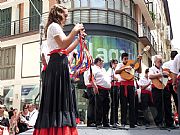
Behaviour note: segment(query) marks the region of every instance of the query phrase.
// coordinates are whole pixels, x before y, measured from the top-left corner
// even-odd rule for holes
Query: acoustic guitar
[[[138,62],[139,59],[137,57],[136,61],[132,60],[128,60],[127,64],[120,69],[122,69],[126,67],[126,66],[130,66],[133,68],[129,70],[130,69],[126,70],[126,69],[121,72],[120,74],[121,78],[122,78],[126,80],[132,80],[134,78],[135,70],[137,70],[139,68],[140,64]],[[143,50],[143,52],[139,55],[142,55],[150,49],[150,46],[146,46]]]
[[[160,89],[164,89],[165,88],[167,84],[169,79],[172,79],[173,75],[171,71],[169,71],[171,70],[167,68],[163,68],[162,71],[165,71],[170,74],[166,75],[163,75],[163,77],[159,79],[158,78],[154,79],[150,79],[152,80],[152,84],[157,88]]]

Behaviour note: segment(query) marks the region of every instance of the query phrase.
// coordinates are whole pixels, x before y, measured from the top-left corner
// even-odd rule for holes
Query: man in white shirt
[[[173,122],[171,106],[171,95],[169,90],[165,88],[165,90],[163,85],[163,83],[162,85],[163,79],[167,79],[162,77],[167,76],[168,76],[168,73],[166,71],[162,71],[162,56],[160,55],[155,55],[154,58],[154,63],[155,65],[150,68],[149,71],[149,77],[152,81],[152,92],[153,102],[155,107],[157,111],[157,115],[154,120],[157,126],[157,127],[162,128],[166,123],[166,127],[170,128],[173,127]],[[161,82],[161,84],[162,88],[157,87],[156,83]],[[164,120],[165,118],[165,122]]]
[[[28,126],[28,128],[33,128],[35,124],[36,120],[38,116],[38,110],[36,109],[34,104],[30,104],[28,105],[29,115],[29,120],[27,124]]]
[[[171,71],[173,72],[173,83],[172,84],[175,91],[177,91],[178,95],[178,110],[180,110],[180,54],[178,54],[174,59],[172,69]],[[178,113],[179,117],[179,125],[180,123],[180,113]]]
[[[101,128],[103,123],[103,127],[109,127],[109,118],[108,120],[109,111],[110,105],[109,107],[110,100],[109,95],[109,91],[111,88],[111,83],[109,78],[108,77],[107,73],[103,67],[104,63],[102,62],[104,62],[102,58],[99,57],[94,60],[94,66],[92,67],[92,71],[94,78],[94,85],[97,86],[98,89],[95,89],[95,112],[96,112],[95,116],[96,124],[97,128]]]
[[[129,114],[130,128],[135,128],[135,124],[136,120],[135,115],[135,91],[134,82],[134,78],[127,80],[122,78],[121,73],[128,70],[130,70],[133,68],[130,66],[126,66],[126,65],[128,62],[128,53],[123,53],[121,57],[122,59],[122,63],[120,63],[117,65],[115,73],[118,74],[120,74],[120,95],[121,111],[121,124],[124,128],[127,123],[127,118],[128,102],[129,104]]]

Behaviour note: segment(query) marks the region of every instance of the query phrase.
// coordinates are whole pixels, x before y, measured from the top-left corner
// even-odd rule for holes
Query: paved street
[[[168,130],[162,129],[164,130],[160,130],[156,128],[152,129],[145,129],[145,127],[139,127],[132,129],[125,130],[119,129],[115,130],[117,129],[101,129],[97,130],[94,128],[89,128],[82,126],[78,127],[78,129],[79,135],[180,135],[180,129]],[[30,131],[25,132],[27,133],[23,133],[20,135],[32,135],[32,131],[34,130],[30,130]]]

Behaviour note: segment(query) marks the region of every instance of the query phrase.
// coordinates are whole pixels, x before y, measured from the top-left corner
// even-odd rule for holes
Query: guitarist
[[[170,111],[169,112],[168,108],[171,108],[171,103],[167,102],[169,101],[169,95],[170,95],[168,91],[166,90],[163,91],[164,88],[162,87],[161,89],[157,88],[156,84],[155,83],[157,82],[153,82],[153,79],[154,80],[157,79],[157,81],[162,81],[162,77],[164,76],[168,76],[168,72],[164,71],[162,71],[162,59],[161,55],[155,55],[154,58],[154,63],[155,65],[150,68],[149,71],[149,78],[152,79],[153,85],[152,83],[152,92],[153,102],[157,110],[157,114],[155,118],[154,119],[157,127],[162,128],[164,127],[164,122],[166,122],[166,125],[169,127],[173,126],[173,120]],[[165,118],[165,121],[163,121],[164,119],[162,118]]]
[[[127,114],[128,104],[129,102],[129,114],[130,128],[135,128],[135,94],[134,79],[128,80],[123,79],[120,75],[120,95],[121,111],[121,126],[124,127],[127,123],[127,118],[126,120],[127,116],[126,116]],[[128,53],[122,53],[121,59],[122,57],[122,63],[119,63],[116,68],[115,73],[117,74],[121,74],[122,71],[129,70],[133,68],[130,66],[126,66],[126,65],[128,62]]]

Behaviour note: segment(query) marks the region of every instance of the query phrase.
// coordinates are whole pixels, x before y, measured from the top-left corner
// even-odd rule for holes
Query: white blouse
[[[58,23],[53,22],[53,23],[50,24],[47,30],[47,42],[50,53],[52,50],[59,49],[60,49],[60,48],[54,38],[55,36],[59,35],[62,40],[63,42],[63,40],[66,36],[61,27]]]

